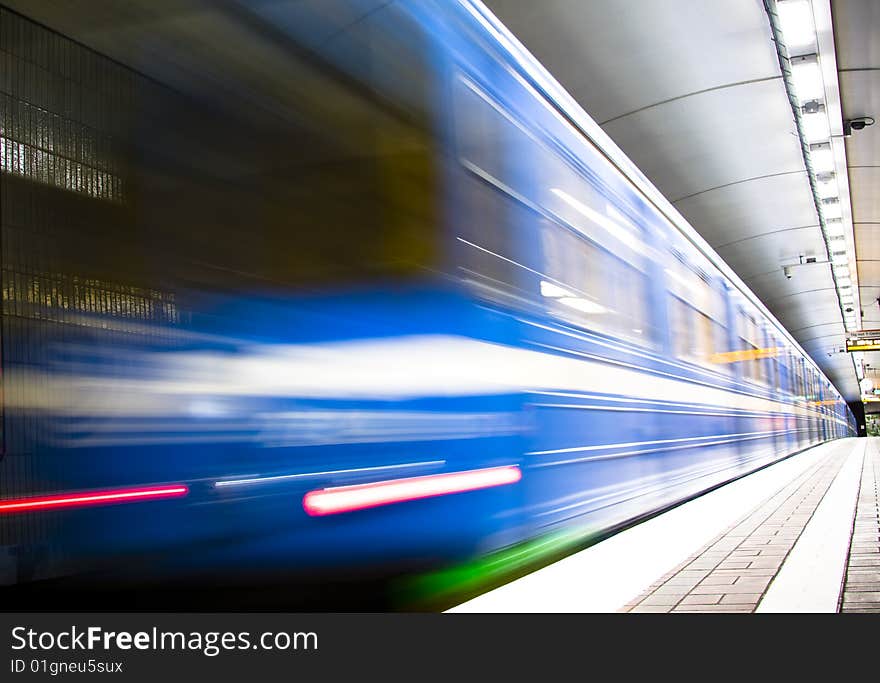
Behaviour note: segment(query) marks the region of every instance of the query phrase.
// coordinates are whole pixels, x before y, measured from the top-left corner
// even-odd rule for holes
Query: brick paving
[[[839,612],[847,613],[870,612],[880,613],[880,494],[877,489],[880,484],[880,451],[877,438],[870,438],[863,466],[859,494]]]
[[[852,449],[852,441],[847,440],[830,449],[828,455],[781,489],[735,525],[660,579],[643,593],[620,610],[624,612],[660,612],[664,613],[703,612],[749,613],[754,611],[787,556],[800,536]],[[852,600],[867,600],[873,591],[860,591],[861,597]],[[875,546],[874,561],[880,557]],[[880,565],[870,565],[880,573]]]

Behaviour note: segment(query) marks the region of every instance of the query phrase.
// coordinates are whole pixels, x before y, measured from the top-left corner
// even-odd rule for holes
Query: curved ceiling
[[[845,330],[829,265],[799,266],[787,280],[781,266],[811,255],[826,261],[825,246],[768,18],[761,0],[734,2],[727,0],[642,0],[633,3],[616,0],[550,0],[528,4],[518,0],[488,0],[487,4],[578,101],[790,331],[850,402],[859,398],[859,385],[851,356],[838,351],[844,344]],[[880,179],[879,146],[872,130],[847,141],[855,221],[863,301],[874,303],[864,320],[880,322],[880,202],[874,188]],[[874,112],[880,89],[866,90],[862,81],[876,78],[876,72],[858,71],[869,57],[880,58],[880,37],[868,27],[880,25],[880,4],[870,0],[854,0],[834,4],[839,43],[846,45],[838,61],[846,118],[853,108]],[[851,99],[850,90],[859,90],[863,102]],[[861,44],[853,44],[853,33],[861,32]],[[870,232],[860,232],[870,222]]]

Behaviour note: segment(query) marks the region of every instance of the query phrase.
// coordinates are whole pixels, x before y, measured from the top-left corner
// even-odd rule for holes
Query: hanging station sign
[[[860,331],[852,332],[848,334],[846,342],[846,352],[865,351],[880,351],[880,330],[862,330]]]

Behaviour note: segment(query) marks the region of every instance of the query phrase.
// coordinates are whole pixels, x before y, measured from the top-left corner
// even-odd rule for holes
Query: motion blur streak
[[[626,387],[629,395],[658,401],[676,395],[696,404],[730,406],[759,410],[778,410],[784,406],[774,398],[731,394],[720,387],[680,381],[669,373],[655,372],[648,375],[635,363],[583,360],[562,355],[447,335],[410,335],[397,337],[308,345],[281,345],[248,348],[236,354],[173,352],[119,355],[120,362],[154,370],[151,377],[34,374],[27,371],[10,372],[4,382],[13,389],[5,405],[60,415],[147,416],[194,414],[193,397],[246,397],[250,396],[397,400],[440,396],[459,397],[554,389],[601,392],[609,387]],[[358,411],[362,415],[375,418],[380,411]],[[395,414],[384,414],[382,419],[388,423]],[[419,416],[424,424],[432,418],[428,415]],[[309,414],[308,419],[317,421],[319,414]]]
[[[307,513],[313,516],[319,516],[352,511],[389,504],[516,483],[521,480],[521,472],[518,466],[506,466],[476,470],[378,482],[362,485],[328,488],[307,493],[303,500],[303,505]]]
[[[14,500],[0,501],[0,514],[82,506],[102,505],[186,496],[190,489],[184,485],[170,485],[97,491],[79,494],[66,494],[18,499]]]
[[[281,475],[263,476],[256,476],[215,482],[214,486],[220,488],[228,486],[236,486],[273,483],[282,481],[339,474],[358,473],[362,472],[397,469],[403,468],[408,469],[446,464],[444,460],[371,467],[336,470],[317,472],[297,473]]]

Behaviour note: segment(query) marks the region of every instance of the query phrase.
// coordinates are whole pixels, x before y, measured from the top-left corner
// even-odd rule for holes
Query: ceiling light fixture
[[[844,121],[842,116],[830,0],[763,0],[770,23],[786,90],[790,100],[820,226],[828,254],[843,322],[847,330],[857,329],[860,319],[858,297],[857,270],[849,265],[856,263],[846,151],[843,145],[843,136],[873,123],[871,116]],[[854,368],[858,374],[858,364],[853,358]]]
[[[814,46],[816,37],[812,11],[809,1],[804,0],[789,0],[777,2],[776,9],[782,31],[786,39],[786,44],[790,50],[809,48]]]
[[[820,100],[824,95],[824,89],[821,71],[820,71],[817,54],[810,54],[791,58],[791,70],[796,96],[801,103],[805,103],[811,100]]]

